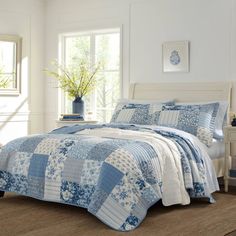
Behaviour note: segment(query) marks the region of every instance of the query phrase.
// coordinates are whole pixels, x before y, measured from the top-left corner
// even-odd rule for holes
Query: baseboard
[[[234,179],[230,179],[229,181],[229,185],[232,186],[236,186],[236,178]]]

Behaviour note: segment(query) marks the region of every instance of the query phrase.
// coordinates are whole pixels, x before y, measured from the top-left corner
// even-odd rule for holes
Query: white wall
[[[85,1],[81,0],[71,0],[67,1],[61,0],[51,0],[47,1],[46,26],[46,62],[49,66],[51,60],[58,58],[58,37],[60,33],[77,32],[85,30],[101,29],[121,27],[123,35],[123,67],[124,91],[127,95],[128,91],[129,73],[129,5],[126,0],[114,1],[116,0],[89,0]],[[55,128],[55,122],[58,118],[58,114],[60,111],[58,101],[58,95],[55,82],[50,79],[48,79],[45,85],[46,95],[46,103],[45,126],[47,131]]]
[[[124,97],[128,96],[129,82],[188,81],[213,80],[236,80],[236,0],[198,0],[119,0],[86,0],[48,0],[45,4],[43,0],[10,0],[6,1],[0,0],[0,34],[20,34],[23,38],[23,57],[22,94],[17,97],[0,97],[0,142],[5,142],[15,137],[32,133],[36,133],[53,129],[59,112],[58,95],[55,82],[49,79],[44,82],[44,76],[41,70],[53,59],[58,58],[58,35],[66,32],[75,32],[83,30],[116,27],[121,27],[123,36],[123,83]],[[162,73],[162,60],[161,46],[164,41],[173,40],[190,40],[190,73]],[[236,100],[234,105],[236,109]]]
[[[124,0],[120,1],[112,0],[90,0],[86,1],[78,0],[48,0],[46,19],[47,24],[46,31],[47,38],[46,45],[46,63],[58,56],[57,52],[58,46],[57,42],[59,33],[76,31],[113,26],[122,25],[123,29],[123,66],[124,96],[128,96],[128,88],[129,82],[154,82],[163,81],[167,82],[178,81],[193,81],[236,80],[236,0],[197,0]],[[190,40],[190,73],[162,73],[162,55],[161,48],[163,41]],[[58,109],[58,95],[54,85],[49,85],[50,79],[46,85],[46,98],[47,100],[45,122],[46,120],[46,131],[54,127]]]
[[[196,1],[192,0],[179,0],[175,1],[171,0],[151,0],[147,1],[142,1],[132,4],[131,11],[131,77],[132,81],[142,82],[144,78],[148,81],[169,81],[214,80],[227,80],[231,79],[231,53],[232,49],[230,44],[232,37],[232,6],[235,1],[215,0],[200,0]],[[162,73],[162,55],[161,46],[164,41],[190,40],[190,73]]]
[[[23,0],[19,1],[9,0],[8,1],[0,0],[0,34],[15,34],[22,37],[22,64],[21,87],[21,94],[18,96],[0,96],[0,143],[5,143],[14,138],[34,133],[42,132],[44,128],[43,125],[44,93],[44,83],[42,70],[44,61],[44,6],[44,2],[39,0]]]
[[[231,23],[231,29],[230,33],[231,35],[230,50],[231,54],[230,61],[230,69],[231,77],[229,77],[233,80],[236,80],[236,42],[235,44],[236,40],[236,1],[234,0],[232,0],[231,15],[232,16]]]
[[[129,82],[147,82],[200,81],[231,80],[236,81],[236,0],[120,0],[42,0],[0,0],[0,34],[17,34],[23,37],[22,86],[22,92],[20,96],[0,96],[0,143],[4,143],[16,137],[34,133],[39,133],[55,128],[55,121],[58,117],[59,107],[58,92],[56,88],[56,84],[49,79],[44,80],[42,70],[53,59],[58,58],[58,34],[69,32],[76,32],[84,30],[117,27],[122,27],[123,43],[123,82],[124,97],[128,96]],[[190,73],[162,73],[162,57],[161,46],[164,41],[190,40]],[[233,108],[236,112],[236,99],[234,99]]]

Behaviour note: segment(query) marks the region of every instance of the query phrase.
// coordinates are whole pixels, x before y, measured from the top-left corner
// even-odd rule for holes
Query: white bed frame
[[[227,100],[230,105],[228,111],[228,124],[230,117],[230,113],[232,102],[231,96],[232,84],[230,81],[224,82],[216,82],[193,82],[165,83],[136,83],[130,85],[129,96],[130,99],[145,100],[174,100],[178,102],[205,102],[212,101]],[[221,158],[213,161],[216,171],[218,177],[224,176],[224,157]]]

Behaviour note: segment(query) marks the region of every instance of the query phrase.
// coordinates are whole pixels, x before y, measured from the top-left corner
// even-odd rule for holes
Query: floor
[[[66,236],[72,236],[101,235],[105,236],[122,235],[142,235],[149,236],[156,235],[165,236],[169,235],[180,236],[201,236],[221,236],[225,235],[232,236],[236,235],[236,219],[236,188],[230,188],[229,193],[220,192],[213,194],[217,202],[214,204],[210,204],[206,201],[198,200],[193,201],[191,205],[185,206],[176,205],[176,206],[165,207],[159,202],[149,209],[147,216],[139,227],[133,231],[126,233],[117,232],[111,229],[89,213],[84,209],[60,204],[44,202],[30,198],[16,195],[10,193],[6,194],[4,198],[0,199],[0,236]]]

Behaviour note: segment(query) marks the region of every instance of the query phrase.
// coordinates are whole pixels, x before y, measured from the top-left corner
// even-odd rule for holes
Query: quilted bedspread
[[[203,197],[208,198],[212,201],[211,193],[219,189],[214,170],[205,151],[197,140],[190,135],[173,129],[161,127],[147,127],[135,125],[110,124],[108,125],[91,125],[64,127],[42,135],[34,135],[13,140],[4,146],[0,154],[0,191],[13,192],[43,200],[63,203],[83,207],[115,230],[126,231],[136,228],[146,216],[148,208],[161,199],[164,205],[181,204],[190,204],[190,198],[197,197]]]

